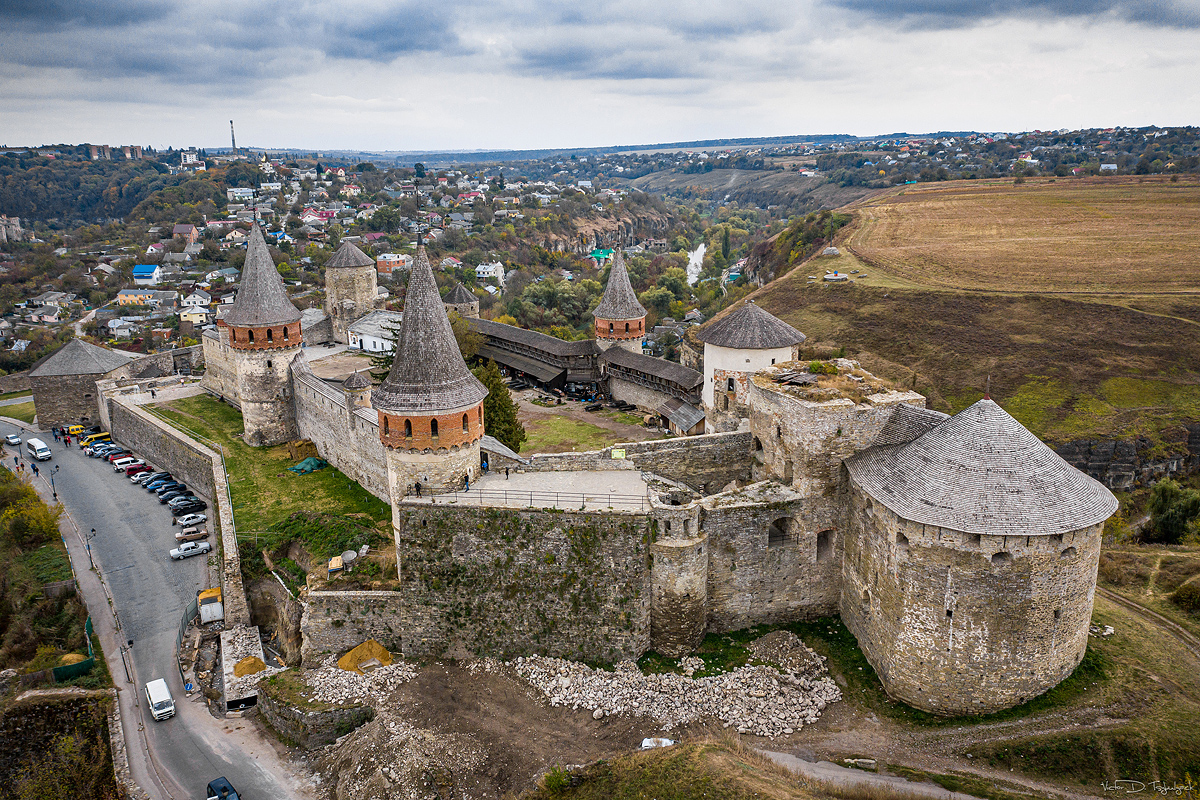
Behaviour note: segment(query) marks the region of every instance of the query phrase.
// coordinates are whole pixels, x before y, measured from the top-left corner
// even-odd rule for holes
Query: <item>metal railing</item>
[[[580,493],[518,490],[473,489],[469,490],[418,496],[411,494],[405,497],[405,502],[425,502],[433,504],[453,503],[477,505],[574,509],[605,508],[616,510],[635,510],[644,511],[650,509],[650,500],[646,496],[618,494],[609,492],[594,492]]]

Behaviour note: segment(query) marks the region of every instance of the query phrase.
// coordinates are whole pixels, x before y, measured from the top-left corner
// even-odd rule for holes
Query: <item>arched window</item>
[[[412,426],[410,420],[406,419],[404,425],[404,434],[405,438],[412,438]]]
[[[288,327],[287,329],[286,325],[283,329],[283,337],[284,341],[288,341],[289,337]]]
[[[628,333],[630,329],[630,326],[628,322],[626,322],[625,325],[625,332]]]
[[[732,378],[727,378],[727,391],[731,392],[735,392],[736,390],[735,380]]]
[[[614,332],[614,325],[611,321],[609,324],[609,332],[610,334]]]
[[[390,432],[389,427],[390,429],[388,417],[384,416],[383,421],[383,432],[384,436],[388,436]]]
[[[267,328],[266,333],[266,338],[268,343],[273,341],[272,328]]]
[[[468,415],[464,413],[462,417],[462,428],[464,433],[469,433],[469,426]]]
[[[430,424],[431,432],[431,437],[438,437],[438,423],[437,419],[432,419]]]
[[[267,359],[266,364],[267,369],[272,369],[272,361]]]
[[[253,330],[249,330],[247,331],[248,335],[248,341],[251,343],[255,342],[254,341],[254,334]]]

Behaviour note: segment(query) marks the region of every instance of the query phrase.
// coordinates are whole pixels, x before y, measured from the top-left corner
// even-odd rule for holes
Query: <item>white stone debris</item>
[[[792,634],[777,631],[749,645],[752,653],[773,653],[783,670],[768,666],[744,666],[723,674],[697,678],[674,674],[643,675],[632,661],[621,662],[612,673],[562,659],[537,656],[519,658],[510,663],[517,673],[545,695],[552,706],[590,710],[595,720],[611,714],[652,717],[667,731],[703,718],[716,718],[741,733],[773,738],[797,732],[806,724],[814,724],[828,704],[841,700],[840,688],[826,675],[822,659],[806,647]],[[690,656],[679,663],[683,670],[699,671],[703,660]]]
[[[303,673],[303,678],[310,688],[310,697],[313,701],[334,704],[364,703],[373,698],[384,697],[393,689],[415,677],[416,670],[403,661],[396,661],[392,665],[376,667],[363,676],[337,667],[336,658],[331,656],[319,668]]]
[[[1092,625],[1089,630],[1090,634],[1094,636],[1108,637],[1113,635],[1115,633],[1115,629],[1111,626],[1100,626]]]

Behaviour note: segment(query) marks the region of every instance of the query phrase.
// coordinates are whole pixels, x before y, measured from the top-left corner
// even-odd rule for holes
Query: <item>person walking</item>
[[[507,481],[509,478],[509,467],[505,466],[505,477]]]
[[[33,473],[35,477],[39,474],[39,470],[37,464],[35,463],[31,463],[31,468]]]
[[[420,498],[421,495],[421,484],[419,481],[415,483],[415,495]]]

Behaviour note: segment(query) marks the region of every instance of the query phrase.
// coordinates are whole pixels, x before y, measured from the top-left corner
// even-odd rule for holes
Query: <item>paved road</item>
[[[224,774],[246,798],[293,798],[307,795],[282,769],[271,746],[251,735],[251,726],[239,719],[221,720],[211,716],[199,695],[187,699],[175,662],[175,637],[185,606],[198,590],[207,587],[208,568],[202,556],[175,562],[167,556],[174,543],[170,512],[157,498],[131,482],[105,462],[87,457],[76,446],[65,448],[48,433],[39,434],[50,445],[55,458],[38,466],[43,471],[58,465],[54,480],[59,498],[82,531],[97,530],[92,542],[92,556],[108,581],[125,639],[134,641],[131,649],[137,690],[151,679],[165,677],[177,702],[177,717],[157,723],[140,707],[146,737],[169,795],[177,800],[201,796],[207,781]],[[10,446],[3,448],[10,465],[17,450]],[[33,434],[22,430],[23,439]]]
[[[20,404],[32,402],[32,398],[31,394],[26,396],[12,398],[4,400],[0,400],[0,406],[4,406]]]

